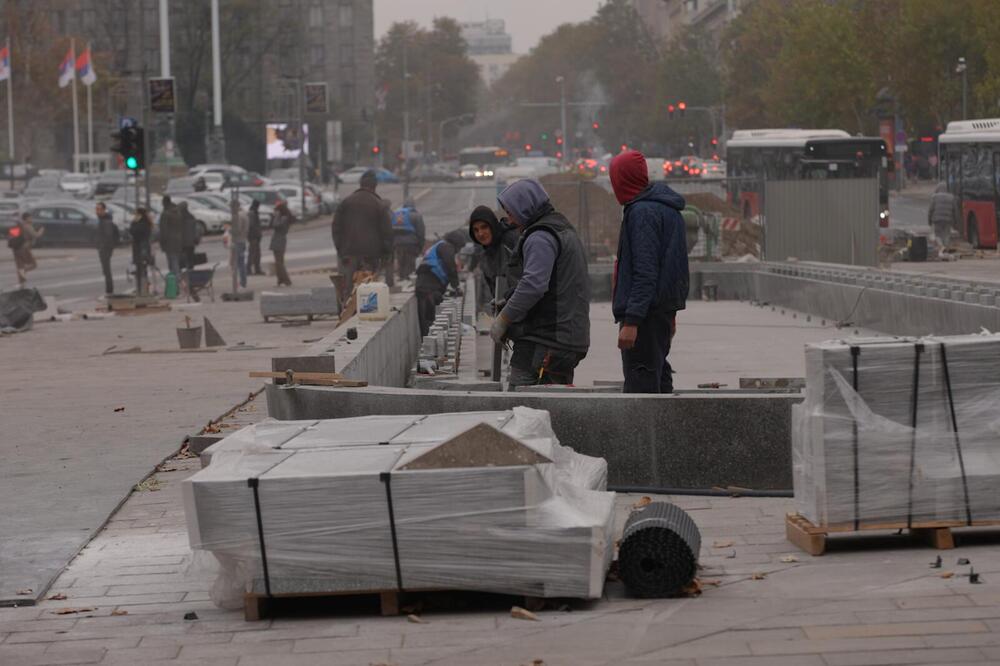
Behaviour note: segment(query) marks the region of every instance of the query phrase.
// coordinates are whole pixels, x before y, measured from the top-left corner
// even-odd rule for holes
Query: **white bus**
[[[998,212],[1000,208],[1000,118],[949,122],[945,132],[938,137],[940,160],[940,173],[948,188],[960,201],[961,217],[959,224],[959,233],[974,247],[998,247]]]

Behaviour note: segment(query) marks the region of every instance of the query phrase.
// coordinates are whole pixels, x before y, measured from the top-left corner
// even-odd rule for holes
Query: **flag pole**
[[[15,157],[15,143],[14,128],[13,105],[13,74],[13,63],[10,39],[8,35],[6,43],[8,55],[8,75],[7,79],[8,85],[7,103],[8,109],[9,158],[11,162],[11,172],[13,178],[13,173]]]
[[[86,84],[87,98],[87,141],[88,151],[87,172],[91,173],[93,169],[93,137],[92,114],[92,87],[92,83]],[[92,60],[92,53],[89,41],[87,45],[88,62],[88,66],[93,73],[94,64]]]
[[[71,83],[72,87],[73,116],[74,128],[74,145],[73,168],[74,172],[79,172],[79,150],[80,146],[79,135],[79,123],[78,100],[76,81],[76,64],[75,39],[71,38],[71,55],[72,79]]]

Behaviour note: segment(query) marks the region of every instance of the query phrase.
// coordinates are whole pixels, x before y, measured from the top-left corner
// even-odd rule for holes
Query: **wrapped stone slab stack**
[[[394,590],[402,583],[404,589],[463,589],[539,596],[600,597],[612,550],[613,493],[607,493],[605,461],[581,455],[557,443],[545,412],[518,407],[515,411],[406,416],[380,416],[324,421],[262,422],[233,434],[210,448],[211,464],[185,482],[183,490],[191,548],[213,552],[222,568],[213,597],[224,604],[248,592],[278,594]]]
[[[861,528],[882,524],[914,524],[933,521],[1000,521],[1000,446],[1000,335],[977,335],[917,338],[886,338],[837,340],[806,346],[806,400],[793,409],[793,472],[797,511],[815,525],[854,525]]]

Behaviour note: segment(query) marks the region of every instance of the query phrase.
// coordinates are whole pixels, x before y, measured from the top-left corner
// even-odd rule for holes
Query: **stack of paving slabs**
[[[853,525],[855,529],[887,524],[908,526],[931,521],[953,521],[957,524],[970,524],[974,521],[1000,521],[1000,430],[1000,335],[987,334],[945,337],[849,339],[806,346],[806,394],[804,403],[793,408],[793,473],[797,511],[815,525]]]
[[[222,567],[212,598],[227,606],[247,594],[306,594],[431,589],[470,590],[549,597],[599,598],[612,552],[613,493],[606,492],[606,461],[582,455],[560,445],[551,429],[548,412],[519,407],[511,411],[404,416],[382,416],[316,421],[266,421],[240,430],[209,448],[210,464],[184,483],[183,492],[191,547],[213,553]]]

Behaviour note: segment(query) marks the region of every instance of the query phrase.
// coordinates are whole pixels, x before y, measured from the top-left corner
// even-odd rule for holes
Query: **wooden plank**
[[[285,384],[292,384],[349,387],[364,387],[368,385],[367,381],[346,379],[337,373],[293,372],[274,372],[252,371],[249,376],[253,378],[268,378],[276,380],[285,380]]]
[[[381,614],[384,616],[394,616],[399,614],[399,594],[394,590],[392,591],[384,591],[379,594],[380,600]]]
[[[911,534],[927,543],[931,547],[941,550],[947,550],[954,549],[954,541],[952,532],[950,528],[916,528],[911,530]]]
[[[815,533],[808,530],[809,522],[796,514],[790,514],[786,516],[786,537],[788,541],[795,545],[808,554],[815,556],[822,556],[825,552],[826,542],[826,538],[825,534]]]

